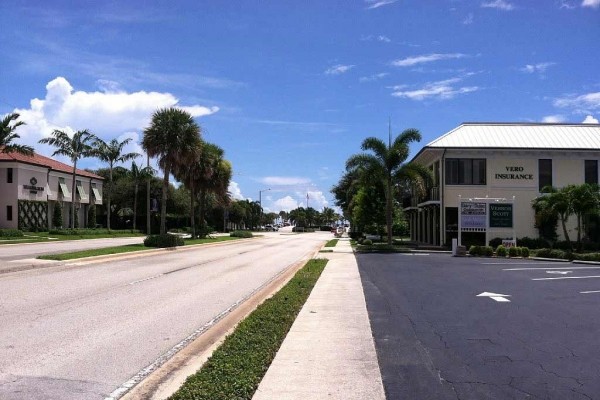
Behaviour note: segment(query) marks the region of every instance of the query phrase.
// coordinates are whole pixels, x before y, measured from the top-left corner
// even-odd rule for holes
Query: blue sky
[[[154,109],[177,105],[192,113],[202,127],[204,139],[223,147],[235,170],[231,190],[234,197],[258,200],[260,190],[272,189],[262,194],[263,207],[272,211],[287,210],[306,205],[306,193],[311,207],[334,206],[329,190],[342,174],[346,158],[360,151],[360,142],[369,135],[387,139],[389,118],[394,135],[409,127],[421,130],[423,141],[413,146],[412,152],[465,121],[548,122],[598,122],[600,112],[600,0],[478,0],[235,1],[9,1],[0,4],[3,21],[0,37],[3,56],[0,78],[0,114],[17,111],[28,125],[19,129],[23,143],[34,144],[38,152],[48,155],[53,151],[36,143],[54,129],[76,130],[87,129],[105,139],[132,137],[138,143]],[[97,159],[87,159],[81,164],[92,169],[103,166]]]

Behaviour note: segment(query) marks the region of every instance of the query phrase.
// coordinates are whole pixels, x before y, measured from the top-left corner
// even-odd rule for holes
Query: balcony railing
[[[419,204],[430,201],[440,201],[440,188],[436,186],[429,189],[429,190],[425,196],[416,196],[404,197],[402,201],[402,208],[413,207],[417,207]]]

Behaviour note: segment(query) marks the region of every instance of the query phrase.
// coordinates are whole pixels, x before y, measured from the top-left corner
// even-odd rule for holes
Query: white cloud
[[[548,67],[555,65],[557,63],[551,62],[542,62],[544,63],[532,64],[528,64],[521,68],[520,67],[520,71],[527,73],[533,73],[537,72],[540,73],[544,73]]]
[[[338,75],[347,72],[355,66],[353,65],[345,65],[339,64],[328,68],[325,72],[325,74],[330,75]]]
[[[383,6],[392,4],[398,1],[396,0],[366,0],[364,1],[368,4],[367,9],[375,9]]]
[[[298,197],[303,196],[304,203],[306,200],[306,194],[308,194],[308,206],[316,210],[321,211],[325,207],[329,205],[329,203],[325,197],[322,191],[308,191],[307,193],[303,193],[297,192]],[[307,204],[305,202],[304,206]]]
[[[377,40],[381,42],[385,42],[388,43],[392,41],[386,36],[384,35],[379,35],[378,37],[377,35]]]
[[[597,124],[599,123],[598,119],[595,118],[591,115],[587,115],[585,119],[582,122],[582,123],[587,124]]]
[[[359,78],[359,82],[369,82],[378,80],[383,78],[388,75],[390,75],[387,73],[380,73],[372,75]]]
[[[560,98],[554,100],[554,106],[562,108],[571,108],[574,112],[584,114],[588,114],[594,111],[600,110],[600,92],[594,92],[575,96],[573,95]]]
[[[582,7],[599,8],[600,6],[600,0],[583,0],[581,4]]]
[[[411,66],[418,64],[437,61],[440,60],[453,59],[457,59],[462,58],[467,56],[465,54],[457,53],[442,54],[434,53],[435,54],[422,55],[409,57],[402,59],[392,61],[390,65],[402,67]]]
[[[469,25],[473,23],[474,19],[474,17],[473,13],[470,13],[463,19],[462,24],[467,25]]]
[[[455,85],[463,80],[463,78],[452,78],[450,79],[427,83],[423,87],[412,90],[397,90],[392,93],[392,96],[404,98],[419,101],[429,99],[429,98],[441,100],[446,100],[454,98],[457,94],[464,94],[476,91],[480,89],[478,86],[468,86],[456,87]],[[400,89],[402,86],[398,86]]]
[[[297,201],[290,196],[289,195],[282,198],[275,200],[272,204],[271,208],[277,211],[281,211],[282,210],[288,212],[299,207],[299,205]]]
[[[311,180],[309,178],[297,177],[268,176],[258,180],[265,185],[279,186],[302,185],[310,184]]]
[[[484,3],[483,4],[482,2],[481,7],[486,8],[493,8],[502,10],[507,11],[513,10],[514,9],[514,5],[503,0],[496,0]]]
[[[206,107],[198,105],[190,106],[180,106],[177,98],[170,93],[150,92],[141,91],[130,93],[118,90],[118,83],[106,81],[98,82],[106,90],[92,92],[76,91],[64,77],[58,77],[48,83],[46,87],[46,94],[44,99],[32,98],[29,109],[14,109],[21,114],[21,119],[27,124],[20,129],[19,133],[25,142],[37,148],[44,147],[37,144],[38,140],[48,135],[55,129],[60,129],[69,132],[86,129],[105,140],[109,140],[125,133],[131,134],[142,131],[149,123],[153,112],[159,108],[177,106],[184,108],[195,117],[207,115],[217,112],[219,107]]]
[[[242,194],[238,183],[234,181],[230,181],[228,189],[228,191],[231,195],[232,198],[238,200],[244,200],[245,198]]]
[[[545,116],[542,118],[542,122],[547,123],[560,123],[565,122],[565,117],[557,114],[558,115],[551,115]]]

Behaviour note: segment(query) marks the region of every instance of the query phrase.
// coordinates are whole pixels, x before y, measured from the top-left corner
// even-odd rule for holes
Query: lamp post
[[[265,189],[259,190],[259,200],[260,212],[259,223],[259,227],[263,226],[262,225],[262,218],[263,214],[262,205],[262,192],[270,191],[271,189],[272,188],[269,188]],[[259,229],[260,231],[260,228]]]

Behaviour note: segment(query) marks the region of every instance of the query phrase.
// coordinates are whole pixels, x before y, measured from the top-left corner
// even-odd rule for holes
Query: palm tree
[[[580,185],[569,185],[573,211],[577,219],[577,245],[578,251],[582,250],[581,234],[584,227],[584,220],[586,216],[598,211],[600,204],[600,198],[598,192],[598,184],[582,184]]]
[[[86,130],[76,131],[71,138],[66,132],[58,130],[54,130],[49,137],[40,140],[39,143],[48,144],[57,148],[51,156],[60,155],[68,157],[71,161],[73,165],[72,176],[72,186],[71,190],[72,194],[71,213],[71,228],[75,229],[75,197],[77,163],[79,159],[87,157],[92,157],[97,155],[97,150],[94,146],[98,139],[95,135]]]
[[[432,181],[431,172],[426,167],[416,164],[404,164],[409,154],[409,143],[421,141],[421,133],[415,129],[406,129],[392,141],[387,146],[380,138],[370,137],[365,139],[361,145],[362,151],[369,151],[373,153],[362,153],[351,156],[347,161],[346,165],[347,169],[359,169],[373,179],[380,179],[385,186],[387,239],[388,244],[392,244],[393,192],[394,184],[399,182],[408,181],[413,183],[428,182]]]
[[[325,224],[329,224],[333,221],[335,220],[335,212],[332,208],[326,207],[323,208],[322,214]]]
[[[123,163],[127,161],[132,160],[140,156],[140,154],[135,152],[126,153],[122,153],[124,147],[132,141],[131,137],[119,142],[116,138],[107,143],[100,139],[99,138],[95,144],[97,151],[97,157],[103,161],[109,163],[109,180],[107,200],[107,229],[111,230],[111,202],[113,178],[113,168],[116,163]]]
[[[186,155],[191,153],[198,145],[200,141],[200,128],[195,122],[192,116],[188,112],[175,108],[158,109],[152,116],[151,125],[144,130],[144,136],[142,142],[142,146],[150,157],[158,157],[158,163],[164,173],[163,182],[161,208],[161,221],[160,234],[166,234],[166,210],[167,194],[169,183],[169,176],[173,171],[173,167],[178,164],[176,163]]]
[[[561,222],[564,238],[568,242],[571,252],[573,249],[566,225],[569,217],[573,212],[573,204],[571,192],[571,188],[568,186],[558,189],[550,186],[546,186],[542,190],[543,195],[533,200],[533,207],[537,213],[543,211],[552,213],[558,216]]]
[[[32,156],[34,152],[32,146],[21,145],[12,142],[16,139],[20,139],[19,135],[15,133],[16,128],[25,124],[25,122],[16,120],[21,116],[17,113],[10,113],[3,118],[0,124],[0,153],[7,153],[16,152],[25,155]],[[14,122],[14,125],[10,124]]]
[[[133,219],[133,230],[136,231],[137,205],[137,200],[138,190],[139,184],[148,180],[153,176],[155,171],[149,166],[141,168],[136,165],[135,161],[133,160],[130,173],[131,177],[134,182],[134,196]],[[151,210],[147,210],[148,214]]]
[[[196,236],[195,217],[195,200],[198,194],[198,187],[199,183],[203,178],[205,171],[203,163],[203,144],[202,142],[197,144],[198,146],[190,151],[185,159],[180,159],[178,163],[173,166],[173,173],[176,179],[183,183],[190,193],[190,215],[191,237],[193,240]]]

